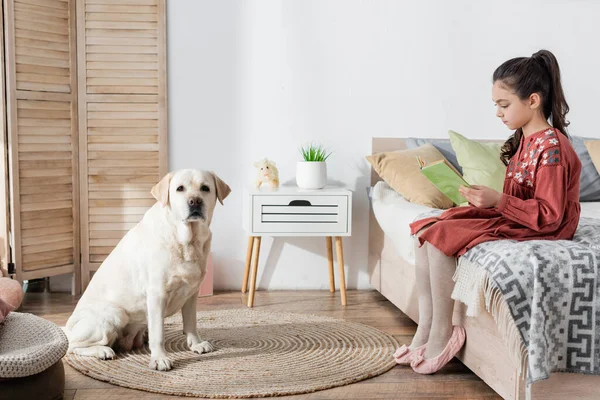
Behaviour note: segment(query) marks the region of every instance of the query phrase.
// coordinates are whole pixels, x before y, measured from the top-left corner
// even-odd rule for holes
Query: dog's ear
[[[162,204],[163,208],[169,204],[169,189],[171,178],[172,180],[173,173],[171,172],[164,176],[161,181],[152,188],[151,193],[156,200]]]
[[[223,206],[223,201],[231,192],[231,188],[213,172],[211,171],[212,174],[215,180],[216,196],[219,201]]]

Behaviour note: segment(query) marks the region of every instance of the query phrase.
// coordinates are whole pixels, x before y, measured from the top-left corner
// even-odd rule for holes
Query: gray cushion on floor
[[[68,348],[68,339],[62,330],[55,324],[42,318],[26,313],[11,312],[0,325],[0,378],[16,378],[29,376],[37,374],[47,369],[56,363],[65,355]]]

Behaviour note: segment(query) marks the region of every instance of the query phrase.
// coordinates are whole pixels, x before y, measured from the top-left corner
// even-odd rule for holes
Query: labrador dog
[[[211,171],[183,170],[166,175],[151,191],[157,202],[145,214],[140,222],[126,234],[98,269],[78,303],[66,326],[70,352],[80,355],[108,359],[115,357],[114,347],[126,351],[143,346],[147,337],[151,354],[150,368],[164,371],[172,369],[172,363],[167,356],[164,346],[163,319],[181,310],[184,330],[190,350],[200,354],[212,351],[214,346],[199,337],[196,326],[196,304],[199,287],[206,274],[206,266],[211,244],[210,225],[217,199],[221,204],[231,191],[230,187]]]

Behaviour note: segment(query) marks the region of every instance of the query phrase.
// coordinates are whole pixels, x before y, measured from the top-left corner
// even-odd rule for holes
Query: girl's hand
[[[487,208],[494,207],[498,206],[502,198],[502,194],[493,189],[486,186],[473,185],[469,188],[462,186],[459,189],[459,191],[468,202],[473,205],[479,208]]]

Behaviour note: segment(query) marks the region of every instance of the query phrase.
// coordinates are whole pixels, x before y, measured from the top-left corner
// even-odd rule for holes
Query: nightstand
[[[327,251],[330,283],[330,291],[335,293],[333,257],[333,239],[335,239],[340,284],[341,304],[346,306],[346,293],[342,236],[351,236],[352,204],[352,190],[336,187],[328,187],[318,190],[307,190],[292,186],[282,186],[277,189],[266,188],[262,189],[247,188],[244,193],[244,228],[249,236],[242,290],[246,294],[250,277],[248,307],[253,307],[261,241],[262,236],[280,237],[285,236],[302,236],[325,237]]]

